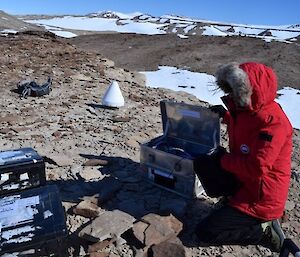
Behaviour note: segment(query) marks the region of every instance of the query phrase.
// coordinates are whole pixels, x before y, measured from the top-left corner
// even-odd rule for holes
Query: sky
[[[188,17],[215,21],[239,23],[245,24],[266,25],[276,25],[299,24],[300,20],[299,9],[300,11],[300,0],[253,0],[249,1],[237,0],[148,0],[0,0],[0,9],[10,14],[80,14],[82,15],[93,12],[111,10],[125,13],[140,12],[150,14],[154,16],[160,16],[166,14],[171,14],[180,15]]]

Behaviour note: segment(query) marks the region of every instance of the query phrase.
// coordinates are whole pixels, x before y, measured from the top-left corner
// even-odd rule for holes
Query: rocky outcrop
[[[228,254],[239,257],[241,252],[247,255],[258,256],[262,250],[250,246],[246,248],[228,246],[203,248],[193,245],[193,228],[198,221],[207,214],[216,200],[207,198],[189,201],[152,185],[142,179],[142,170],[139,163],[139,144],[162,134],[162,129],[159,102],[164,99],[182,101],[192,104],[207,105],[189,94],[174,92],[168,90],[145,88],[145,78],[141,74],[116,67],[113,62],[103,57],[106,53],[98,54],[79,50],[72,45],[53,37],[45,35],[41,37],[27,34],[19,34],[0,38],[0,91],[1,95],[0,134],[1,150],[15,149],[22,147],[32,147],[45,158],[47,179],[59,187],[66,212],[68,229],[70,234],[70,256],[127,256],[174,256],[174,250],[180,256],[198,256],[203,253],[209,256]],[[294,142],[295,150],[293,156],[293,175],[284,229],[296,239],[299,229],[294,221],[299,219],[299,167],[299,132],[295,131]],[[21,99],[15,90],[19,81],[27,79],[43,83],[49,75],[54,80],[51,93],[42,97]],[[112,80],[117,80],[125,100],[125,106],[117,109],[108,109],[101,105],[101,99],[107,87]],[[138,248],[130,239],[140,243]],[[223,133],[222,144],[225,144],[225,137]]]

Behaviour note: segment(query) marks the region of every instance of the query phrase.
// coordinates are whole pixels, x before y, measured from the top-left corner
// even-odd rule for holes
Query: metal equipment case
[[[0,154],[0,193],[1,195],[26,189],[39,186],[45,185],[46,181],[45,170],[45,164],[43,159],[36,151],[31,148],[22,148],[17,150],[1,151]]]
[[[194,172],[193,165],[193,160],[198,156],[202,154],[207,154],[215,151],[220,144],[220,121],[219,116],[208,109],[204,107],[168,101],[163,101],[160,103],[163,129],[163,135],[153,139],[146,143],[141,145],[140,154],[140,161],[143,173],[145,178],[154,184],[187,198],[192,198],[197,197],[202,194],[204,190],[200,182]]]
[[[66,249],[63,244],[64,239],[67,233],[64,210],[60,198],[58,188],[54,185],[48,185],[42,187],[24,190],[10,195],[1,196],[0,201],[0,223],[1,227],[0,246],[0,256],[66,256]]]

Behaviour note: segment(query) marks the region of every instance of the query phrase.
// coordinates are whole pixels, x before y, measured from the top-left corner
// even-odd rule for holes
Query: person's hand
[[[211,162],[215,162],[219,167],[221,167],[221,163],[220,165],[221,159],[227,152],[225,148],[221,146],[219,146],[213,153],[209,155],[209,158],[213,161]]]
[[[196,157],[194,161],[194,165],[195,171],[200,170],[209,170],[213,168],[214,169],[220,169],[221,167],[221,159],[223,155],[227,153],[226,149],[223,147],[219,146],[213,153],[207,154],[202,154]]]
[[[227,111],[223,106],[224,105],[214,105],[208,108],[213,112],[218,114],[220,118],[223,118],[225,115]]]

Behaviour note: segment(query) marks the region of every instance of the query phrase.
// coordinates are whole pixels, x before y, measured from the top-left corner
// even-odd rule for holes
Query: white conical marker
[[[108,88],[105,93],[102,100],[102,104],[106,106],[113,107],[119,107],[124,106],[124,98],[122,95],[121,91],[117,82],[115,81],[113,81]]]

